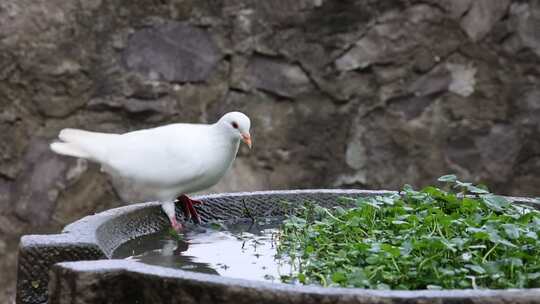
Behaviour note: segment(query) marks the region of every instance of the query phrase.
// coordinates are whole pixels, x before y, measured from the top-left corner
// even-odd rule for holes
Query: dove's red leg
[[[189,218],[190,216],[189,210],[187,204],[183,202],[183,201],[179,199],[180,203],[180,206],[182,210],[183,214],[185,218]]]
[[[196,210],[193,206],[195,204],[202,204],[202,202],[195,200],[190,199],[187,195],[182,195],[177,198],[180,203],[181,203],[184,214],[186,217],[188,213],[190,218],[192,218],[195,223],[200,223],[200,218]],[[187,208],[187,213],[186,211]]]
[[[181,231],[183,227],[182,224],[179,223],[176,219],[176,218],[172,217],[174,218],[170,218],[171,224],[171,225],[175,231],[179,232]]]
[[[182,230],[182,224],[177,221],[176,219],[174,202],[163,202],[161,205],[162,209],[169,219],[172,227],[178,232]]]

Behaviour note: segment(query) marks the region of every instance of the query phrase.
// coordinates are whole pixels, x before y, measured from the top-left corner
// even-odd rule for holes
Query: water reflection
[[[276,251],[275,242],[277,221],[266,221],[258,224],[246,223],[239,223],[228,225],[226,230],[217,230],[203,227],[196,231],[188,232],[183,240],[173,240],[164,233],[159,233],[142,237],[126,243],[115,251],[114,258],[126,258],[136,260],[144,263],[192,271],[246,279],[274,281],[279,282],[280,275],[291,275],[291,266],[285,259],[275,259]]]

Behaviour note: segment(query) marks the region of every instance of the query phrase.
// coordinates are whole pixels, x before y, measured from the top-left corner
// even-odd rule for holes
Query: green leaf
[[[354,286],[359,286],[357,287],[364,286],[369,286],[369,282],[363,270],[358,268],[355,268],[352,272],[350,276],[348,277],[349,281],[349,283],[353,285]]]
[[[525,234],[528,238],[530,238],[536,240],[538,239],[538,237],[537,233],[530,231]]]
[[[456,249],[454,244],[444,239],[442,239],[440,240],[443,245],[449,250],[453,252],[457,252],[457,249]]]
[[[426,286],[426,289],[431,290],[439,290],[444,289],[441,286],[437,285],[430,284]]]
[[[332,275],[332,281],[338,283],[344,282],[347,279],[345,273],[344,273],[340,271],[338,272],[334,272]]]
[[[512,239],[516,239],[520,237],[520,231],[517,225],[513,224],[502,224],[501,226],[503,227],[507,236]]]
[[[211,228],[215,230],[223,230],[227,228],[222,224],[224,223],[216,222],[211,222],[210,225]]]
[[[483,274],[486,273],[485,269],[478,265],[468,264],[464,266],[470,269],[479,274]]]
[[[488,194],[489,192],[488,190],[474,185],[471,183],[469,183],[457,181],[454,183],[456,184],[455,186],[456,188],[460,188],[466,190],[467,193],[478,194]]]
[[[380,283],[376,285],[376,289],[381,290],[387,290],[392,288],[387,284],[384,283]]]
[[[523,266],[523,262],[522,259],[517,258],[513,257],[506,259],[507,263],[513,266]]]
[[[460,237],[456,237],[449,240],[449,241],[459,249],[463,249],[464,246],[467,241],[465,238]]]
[[[366,205],[373,207],[377,209],[380,209],[380,203],[379,203],[374,199],[365,199],[367,200],[362,200],[358,202],[358,204],[359,206]]]
[[[405,193],[408,194],[415,192],[412,186],[408,184],[405,184],[402,188]]]
[[[380,252],[381,248],[382,247],[380,243],[378,243],[376,242],[372,244],[370,249],[368,250],[371,252],[376,253]]]
[[[509,241],[503,238],[495,231],[490,231],[489,233],[488,231],[489,240],[493,242],[493,243],[497,243],[505,245],[509,247],[516,248],[518,247]]]
[[[484,195],[481,197],[483,202],[485,203],[487,207],[495,211],[502,211],[510,206],[509,202],[505,197],[491,194],[487,194],[489,195]]]
[[[467,252],[463,253],[461,257],[463,261],[466,261],[467,262],[471,260],[472,258],[472,254],[470,252]]]
[[[374,265],[378,263],[379,263],[379,257],[376,255],[371,255],[369,256],[368,256],[365,260],[367,264]]]
[[[476,194],[485,194],[489,193],[489,191],[485,189],[477,187],[473,185],[468,185],[467,188],[468,192]]]
[[[168,231],[168,234],[172,239],[177,240],[182,240],[184,236],[171,227]]]
[[[456,182],[457,180],[457,179],[456,175],[451,174],[449,175],[445,175],[438,178],[437,180],[441,182]]]
[[[382,203],[385,204],[390,205],[394,205],[394,198],[390,196],[377,196],[376,199],[377,201]]]
[[[401,255],[406,256],[407,256],[411,253],[413,249],[413,245],[411,241],[410,240],[406,240],[402,245],[401,250]]]
[[[401,256],[400,255],[400,249],[397,247],[393,246],[389,244],[382,244],[380,247],[383,251],[388,253],[395,257]]]

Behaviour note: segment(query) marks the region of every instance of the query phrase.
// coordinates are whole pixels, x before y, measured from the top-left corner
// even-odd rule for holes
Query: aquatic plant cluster
[[[282,276],[282,281],[333,286],[385,289],[453,289],[476,288],[525,288],[540,287],[540,212],[529,206],[512,204],[504,197],[492,194],[485,186],[462,182],[453,175],[446,175],[437,179],[444,184],[441,188],[430,186],[418,191],[407,185],[400,192],[392,195],[349,199],[344,203],[353,204],[352,208],[337,207],[326,208],[310,203],[305,203],[298,214],[288,216],[281,227],[278,251],[278,256],[286,256],[292,259],[296,265],[296,270],[292,275]]]

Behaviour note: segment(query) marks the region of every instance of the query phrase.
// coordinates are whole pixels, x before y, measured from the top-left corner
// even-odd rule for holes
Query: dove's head
[[[251,137],[249,132],[250,128],[250,119],[244,114],[240,112],[229,112],[222,117],[218,122],[232,137],[240,139],[245,143],[246,143],[250,149],[252,144]]]

